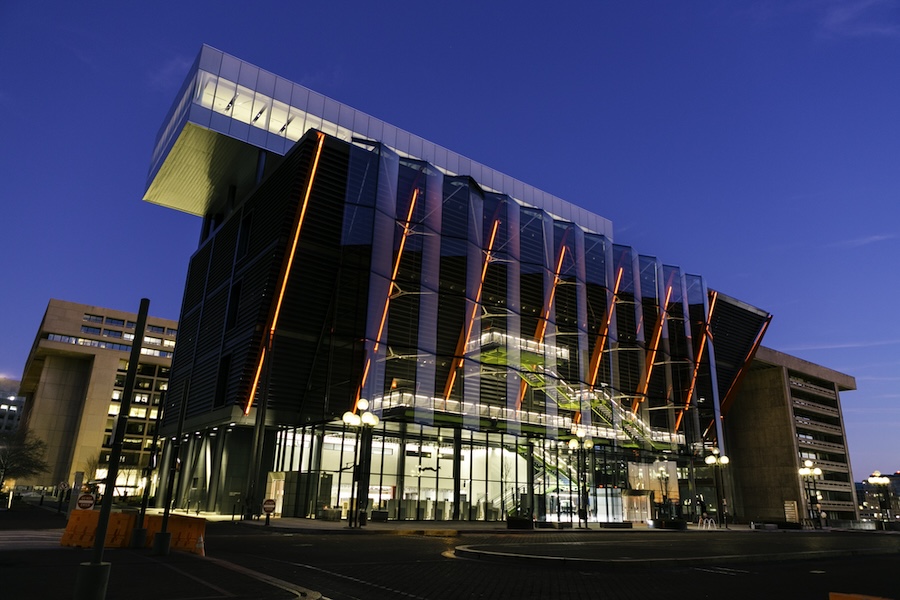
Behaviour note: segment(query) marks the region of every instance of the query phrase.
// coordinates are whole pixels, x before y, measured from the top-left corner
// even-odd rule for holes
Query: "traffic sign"
[[[275,500],[270,498],[263,501],[262,506],[263,511],[267,514],[270,514],[274,512],[276,504]]]
[[[89,510],[93,508],[95,501],[94,496],[88,493],[84,493],[79,495],[77,499],[77,505],[76,503],[78,509]]]
[[[66,481],[62,481],[58,484],[57,489],[60,491],[66,491],[70,488],[69,487],[68,483]]]

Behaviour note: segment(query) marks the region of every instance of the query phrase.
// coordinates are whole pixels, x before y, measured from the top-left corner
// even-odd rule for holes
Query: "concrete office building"
[[[855,378],[762,346],[742,383],[726,426],[738,495],[747,519],[803,522],[809,520],[815,522],[823,510],[830,520],[858,521],[857,501],[840,401],[840,393],[856,389]]]
[[[110,439],[121,401],[137,317],[135,313],[53,299],[49,303],[27,361],[21,382],[20,395],[26,399],[22,425],[47,444],[46,460],[52,466],[49,472],[19,482],[20,484],[53,487],[64,481],[71,484],[77,471],[88,473],[96,467],[96,477],[103,478],[108,468]],[[141,470],[149,464],[161,397],[166,390],[177,330],[177,321],[148,317],[121,461],[119,483],[126,485],[119,492],[132,490],[141,484]]]
[[[615,241],[610,221],[421,138],[205,45],[163,124],[154,150],[144,200],[203,218],[200,246],[190,261],[163,429],[173,442],[162,461],[182,460],[174,502],[221,512],[257,511],[262,498],[274,498],[280,514],[304,517],[355,516],[357,505],[372,519],[502,519],[515,515],[543,522],[636,521],[727,510],[741,516],[729,470],[707,465],[706,457],[728,453],[724,424],[734,416],[739,388],[771,318],[767,312],[708,288],[703,279]]]

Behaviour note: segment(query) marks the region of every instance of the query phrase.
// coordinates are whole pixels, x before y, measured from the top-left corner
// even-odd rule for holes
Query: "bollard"
[[[270,514],[268,513],[266,513],[265,518],[265,526],[269,526],[270,524]]]

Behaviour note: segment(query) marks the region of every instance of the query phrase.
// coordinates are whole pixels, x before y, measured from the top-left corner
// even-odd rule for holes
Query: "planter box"
[[[527,517],[509,516],[507,518],[507,529],[534,529],[534,523],[532,519]]]
[[[550,521],[540,521],[536,523],[536,527],[542,529],[569,529],[573,528],[573,523],[568,521],[562,521],[558,522]]]
[[[318,518],[322,520],[329,521],[337,521],[341,520],[341,509],[320,509],[319,511]]]

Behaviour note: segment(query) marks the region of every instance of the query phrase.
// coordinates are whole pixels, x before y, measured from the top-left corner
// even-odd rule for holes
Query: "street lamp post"
[[[890,478],[881,474],[880,471],[875,471],[867,480],[870,485],[874,486],[878,491],[880,515],[883,529],[887,529],[886,524],[891,518],[891,499],[890,486],[891,482]]]
[[[662,495],[660,513],[657,517],[660,519],[667,519],[671,517],[668,510],[669,506],[669,473],[666,463],[661,463],[657,469],[656,477],[659,481],[659,485]]]
[[[807,515],[814,527],[819,528],[816,524],[820,523],[820,508],[819,497],[817,487],[817,478],[823,474],[821,468],[815,466],[812,460],[806,459],[804,462],[804,466],[799,469],[799,474],[803,479],[805,486],[805,492],[807,507]]]
[[[365,517],[360,518],[360,514],[365,510],[368,499],[368,486],[370,467],[370,453],[368,449],[372,438],[372,430],[381,421],[375,413],[369,411],[369,401],[361,398],[357,403],[355,410],[344,412],[342,420],[346,425],[354,429],[356,435],[354,451],[353,476],[351,486],[350,509],[348,516],[348,523],[351,528],[365,525]],[[366,450],[362,449],[362,445],[366,445]]]
[[[576,437],[570,439],[568,444],[570,451],[576,452],[577,497],[578,495],[577,506],[579,525],[580,529],[584,521],[584,527],[588,528],[587,499],[587,452],[593,448],[594,444],[592,438],[586,436],[586,430],[579,426],[575,431]]]
[[[718,516],[722,514],[722,523],[727,530],[727,522],[724,510],[727,501],[722,495],[721,473],[720,468],[729,464],[730,460],[727,456],[721,454],[718,448],[714,447],[711,454],[705,457],[704,462],[714,468],[714,482],[716,494],[717,520],[718,524]]]

